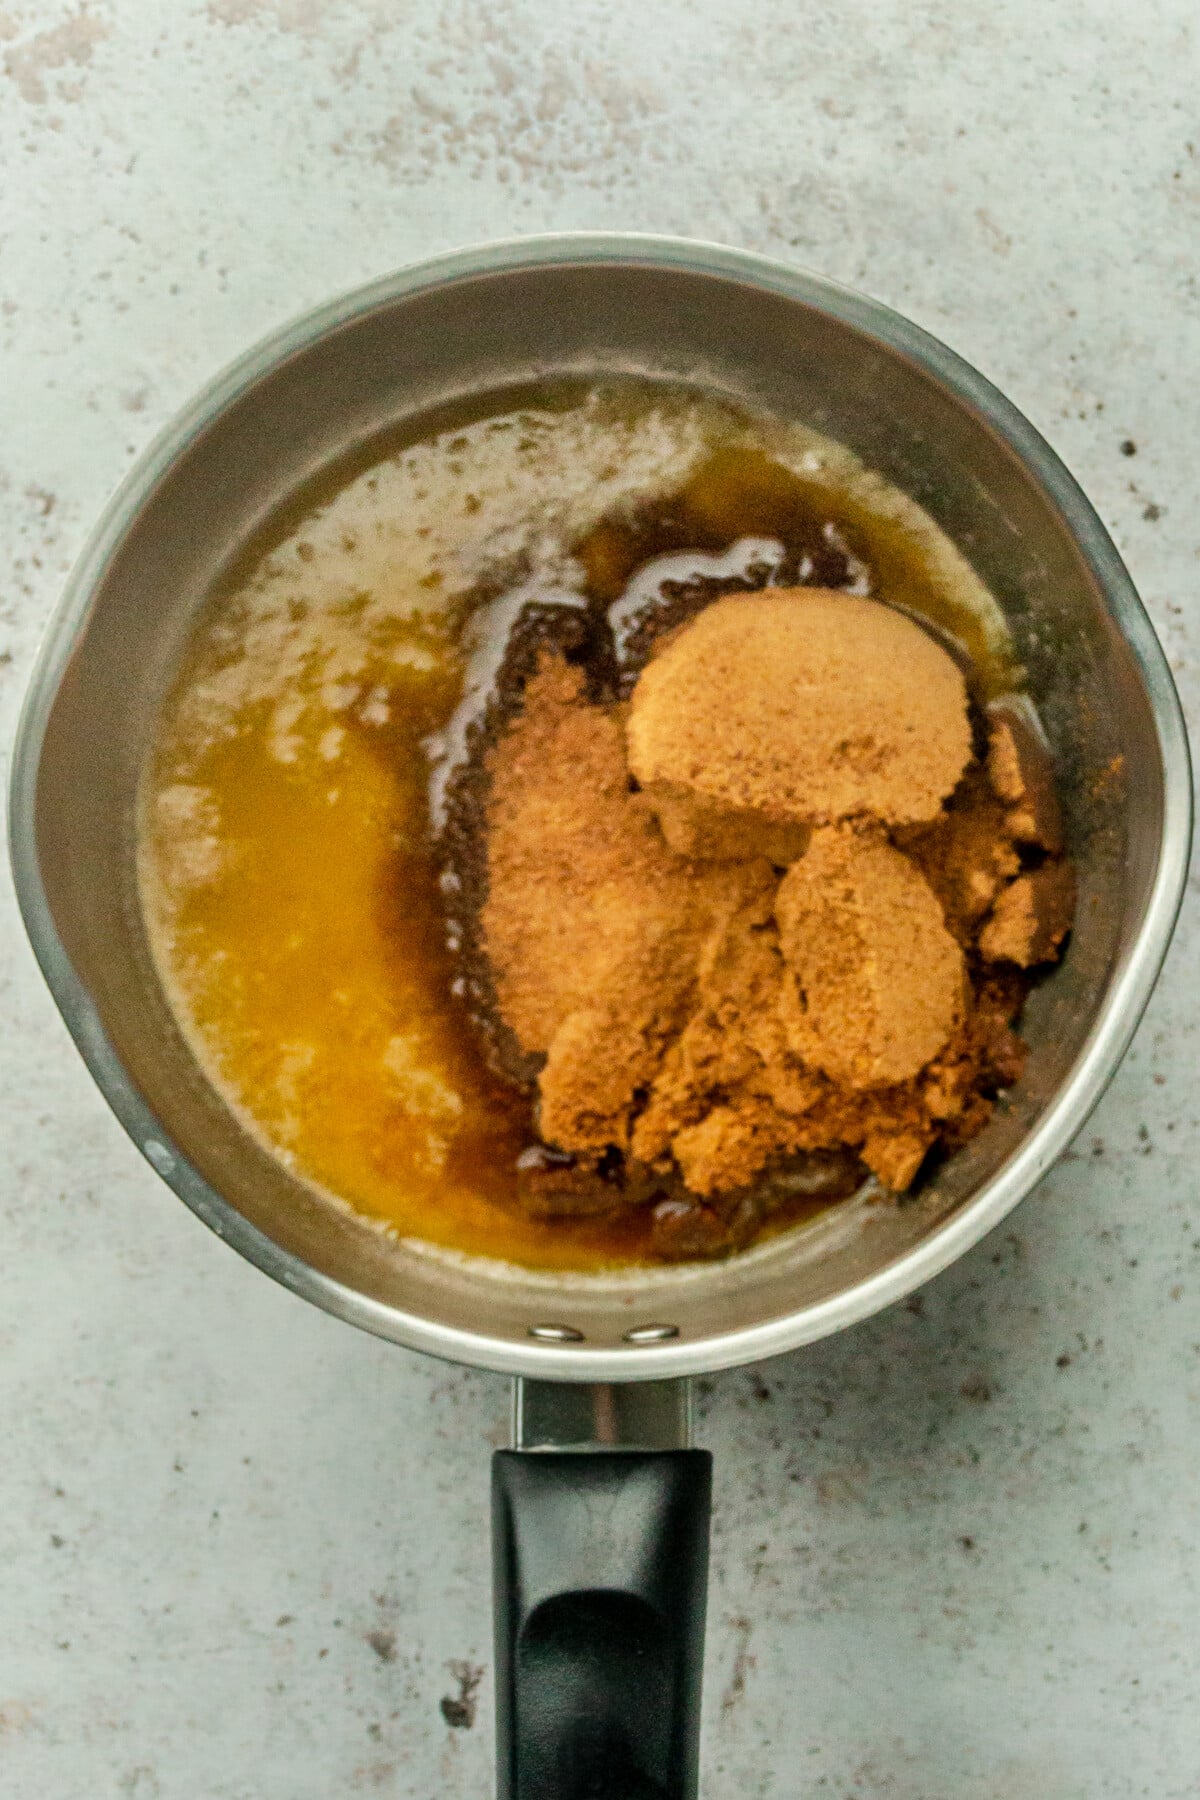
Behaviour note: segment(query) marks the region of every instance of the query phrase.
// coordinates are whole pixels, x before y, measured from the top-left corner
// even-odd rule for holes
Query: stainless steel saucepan
[[[213,383],[159,439],[124,484],[80,559],[40,656],[22,720],[13,776],[10,838],[22,910],[42,968],[84,1058],[124,1127],[174,1191],[215,1231],[269,1275],[341,1318],[406,1346],[517,1376],[516,1447],[494,1465],[499,1791],[504,1800],[679,1800],[695,1794],[709,1459],[689,1446],[686,1377],[785,1352],[862,1319],[938,1273],[1008,1214],[1077,1131],[1123,1054],[1157,975],[1181,896],[1190,839],[1190,783],[1184,726],[1164,656],[1118,555],[1088,502],[1045,442],[999,393],[945,347],[882,306],[818,278],[731,249],[643,237],[581,234],[486,246],[404,271],[317,310],[270,338]],[[915,1203],[891,1209],[850,1202],[811,1225],[717,1265],[584,1280],[451,1265],[384,1238],[332,1208],[250,1136],[199,1070],[167,1005],[150,956],[135,880],[136,795],[161,702],[197,610],[230,557],[312,476],[383,429],[448,402],[549,375],[619,372],[686,381],[818,427],[917,499],[955,541],[1003,605],[1059,763],[1081,898],[1068,956],[1026,1008],[1029,1066],[1009,1103]]]

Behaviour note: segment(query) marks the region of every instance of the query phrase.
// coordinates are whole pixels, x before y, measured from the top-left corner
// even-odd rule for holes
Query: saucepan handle
[[[712,1458],[701,1450],[563,1449],[500,1451],[492,1466],[499,1800],[696,1800]]]

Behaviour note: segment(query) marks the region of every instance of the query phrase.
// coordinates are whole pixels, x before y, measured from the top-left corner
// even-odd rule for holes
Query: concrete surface
[[[0,0],[0,679],[6,744],[35,642],[88,525],[136,451],[214,368],[296,309],[408,259],[469,239],[558,226],[635,226],[711,236],[780,254],[868,288],[944,336],[1009,391],[1068,458],[1117,534],[1197,718],[1196,386],[1200,363],[1200,73],[1194,0],[575,0]],[[33,967],[6,885],[3,899],[0,1214],[0,1793],[8,1800],[306,1800],[487,1795],[491,1760],[486,1484],[488,1447],[504,1433],[505,1383],[423,1362],[355,1335],[272,1287],[206,1234],[141,1162],[92,1090]],[[1081,1140],[1005,1229],[914,1301],[822,1347],[705,1385],[702,1430],[719,1466],[703,1777],[707,1798],[882,1795],[914,1800],[1065,1800],[1200,1793],[1200,1484],[1200,1209],[1196,1198],[1198,941],[1194,906],[1134,1052]]]

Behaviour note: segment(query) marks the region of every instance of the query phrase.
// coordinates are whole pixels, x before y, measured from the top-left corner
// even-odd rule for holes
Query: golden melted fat
[[[620,506],[707,480],[722,458],[769,455],[858,546],[906,604],[921,590],[928,615],[957,634],[1003,687],[1008,643],[994,602],[925,515],[835,446],[799,430],[747,419],[713,402],[655,387],[542,393],[499,415],[452,423],[340,476],[250,553],[202,615],[166,707],[143,795],[142,897],[163,984],[203,1068],[248,1126],[298,1175],[382,1228],[456,1250],[546,1267],[598,1267],[641,1255],[640,1223],[531,1220],[513,1205],[516,1159],[531,1137],[530,1101],[487,1071],[466,1012],[455,1004],[429,810],[429,775],[462,694],[470,647],[470,608],[519,566],[542,591],[581,590],[586,577],[570,547]]]

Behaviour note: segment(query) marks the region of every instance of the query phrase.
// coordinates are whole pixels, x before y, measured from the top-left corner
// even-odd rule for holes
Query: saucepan
[[[1123,565],[1092,507],[1040,435],[986,380],[933,338],[879,304],[815,276],[732,249],[645,237],[579,234],[469,249],[386,278],[289,324],[222,375],[165,431],[126,481],[82,555],[42,650],[23,715],[13,774],[10,840],[21,907],[43,971],[83,1056],[121,1122],[166,1183],[220,1236],[275,1280],[341,1318],[410,1348],[516,1376],[515,1445],[494,1463],[499,1794],[506,1800],[695,1795],[710,1473],[708,1455],[690,1447],[686,1378],[778,1354],[854,1324],[937,1274],[1005,1217],[1070,1141],[1119,1064],[1167,947],[1185,878],[1192,806],[1185,731],[1166,661]],[[250,1134],[202,1073],[171,1012],[150,955],[136,882],[137,794],[160,705],[196,613],[231,558],[320,471],[404,419],[537,378],[617,373],[672,378],[805,423],[842,442],[928,510],[1001,602],[1059,765],[1080,903],[1067,957],[1027,1003],[1028,1069],[986,1129],[905,1206],[850,1200],[811,1223],[721,1263],[573,1278],[428,1255],[419,1243],[389,1240],[328,1203]]]

